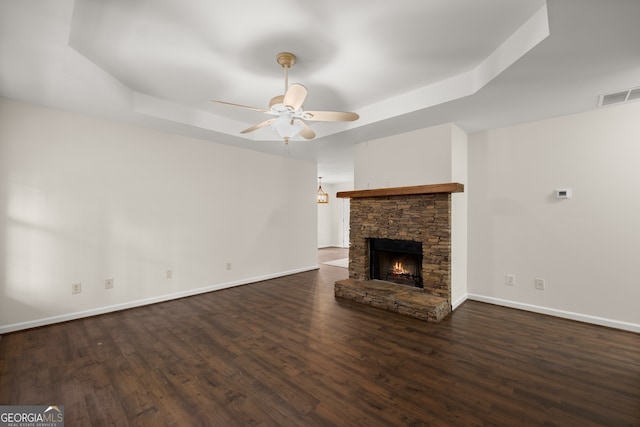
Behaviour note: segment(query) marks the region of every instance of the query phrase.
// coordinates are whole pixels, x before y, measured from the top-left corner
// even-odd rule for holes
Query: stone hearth
[[[351,198],[350,215],[349,280],[337,282],[334,288],[336,297],[345,298],[430,321],[439,321],[451,311],[451,193],[464,191],[463,185],[458,183],[441,184],[343,192],[336,194],[340,198]],[[422,243],[422,281],[424,289],[412,290],[408,293],[407,286],[371,280],[368,242],[370,238],[408,240]]]
[[[444,318],[450,311],[450,306],[446,299],[428,294],[422,288],[411,287],[378,280],[363,281],[350,279],[345,279],[335,283],[334,290],[335,296],[379,308],[427,321],[438,322]]]

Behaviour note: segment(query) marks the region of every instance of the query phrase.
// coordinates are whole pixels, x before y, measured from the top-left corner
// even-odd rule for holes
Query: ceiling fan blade
[[[262,112],[268,113],[270,111],[265,109],[256,107],[248,106],[243,105],[234,103],[216,100],[211,100],[211,102],[228,105],[247,109]]]
[[[271,122],[275,120],[276,119],[269,119],[253,126],[242,131],[241,132],[242,134],[251,132],[271,124]]]
[[[304,121],[298,119],[295,121],[301,123],[303,127],[301,131],[299,133],[303,138],[307,139],[311,139],[315,138],[316,134],[315,133]]]
[[[306,97],[308,93],[307,89],[303,86],[299,84],[292,84],[287,90],[285,95],[283,101],[284,106],[288,108],[292,111],[298,110],[303,104]]]
[[[347,112],[325,111],[305,111],[303,116],[305,120],[316,121],[354,121],[358,119],[359,115],[353,112]]]

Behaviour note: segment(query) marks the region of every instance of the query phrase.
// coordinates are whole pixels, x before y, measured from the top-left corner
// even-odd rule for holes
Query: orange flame
[[[404,274],[408,274],[408,271],[404,269],[404,267],[402,263],[400,262],[395,262],[391,270],[393,274],[399,274],[397,275]]]

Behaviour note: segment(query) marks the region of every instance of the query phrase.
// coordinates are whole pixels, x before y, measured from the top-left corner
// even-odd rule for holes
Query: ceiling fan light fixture
[[[303,125],[300,121],[292,119],[291,115],[283,114],[271,122],[270,125],[275,132],[287,142],[293,137],[299,133],[303,129]]]

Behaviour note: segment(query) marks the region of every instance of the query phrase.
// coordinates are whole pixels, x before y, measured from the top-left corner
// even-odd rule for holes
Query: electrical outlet
[[[227,262],[226,265],[226,270],[230,270],[232,269],[232,265],[231,262]]]
[[[516,278],[515,274],[507,274],[505,278],[505,281],[507,285],[514,286],[516,283]]]
[[[106,279],[105,282],[105,289],[112,289],[114,286],[114,279]]]
[[[81,283],[75,283],[71,285],[72,287],[72,294],[77,294],[81,293]]]
[[[172,270],[167,270],[166,273],[166,277],[167,279],[171,279],[172,277]]]
[[[539,290],[544,290],[545,288],[545,280],[542,278],[535,278],[534,280],[535,288]]]

